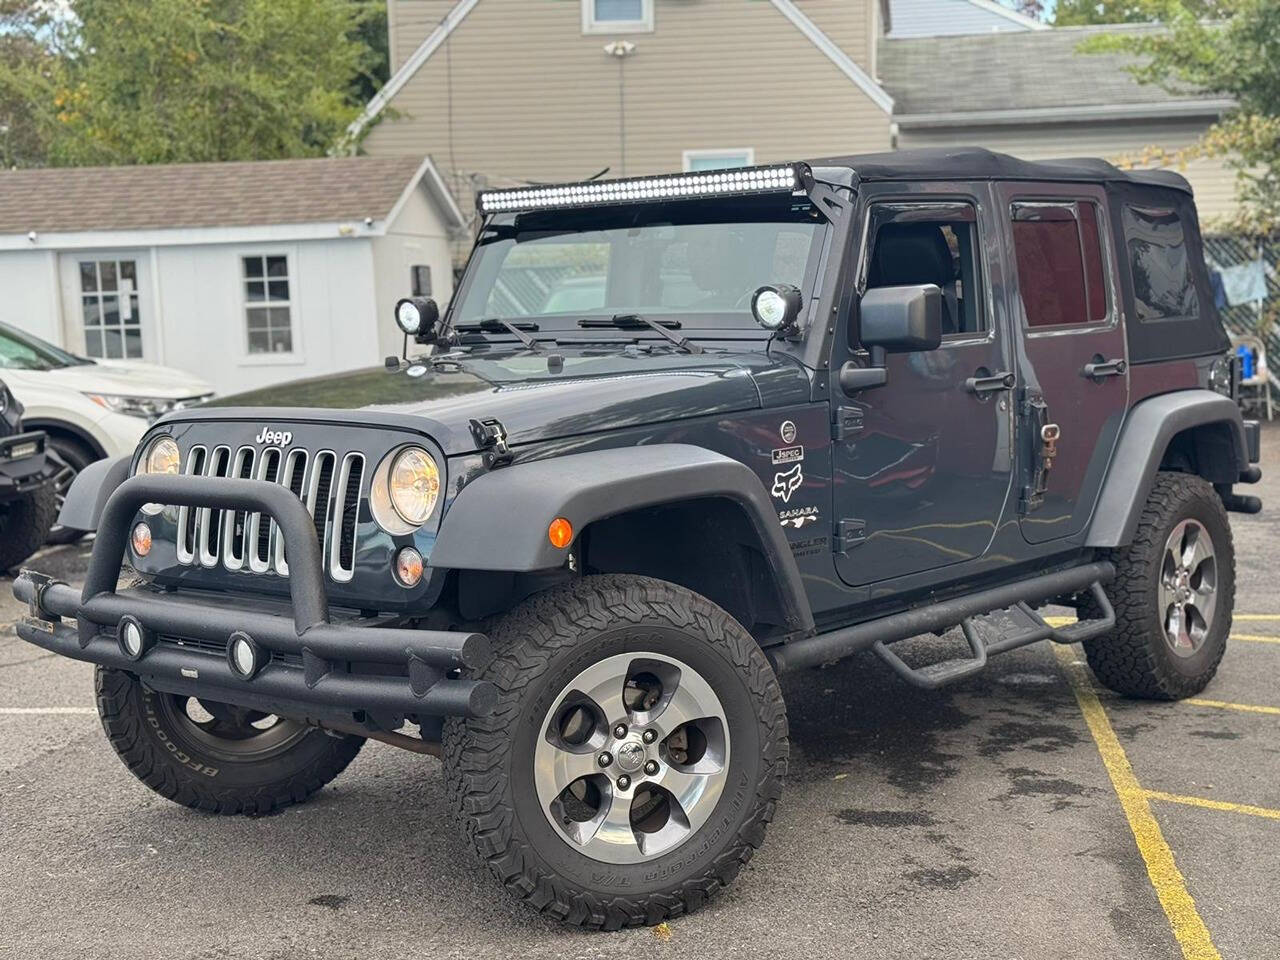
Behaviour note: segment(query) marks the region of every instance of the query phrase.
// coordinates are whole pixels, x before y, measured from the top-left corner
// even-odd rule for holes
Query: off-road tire
[[[5,571],[19,565],[43,546],[48,532],[56,517],[56,500],[52,485],[46,485],[26,496],[0,504],[0,571]]]
[[[789,749],[785,709],[776,675],[753,638],[730,615],[700,595],[670,583],[637,576],[589,576],[534,597],[488,625],[496,656],[478,675],[497,685],[501,695],[491,716],[445,722],[444,771],[453,804],[480,858],[513,896],[539,912],[572,925],[607,929],[656,924],[699,908],[731,882],[761,844],[781,793]],[[534,795],[531,753],[545,710],[582,668],[616,653],[671,651],[711,683],[725,705],[734,744],[727,785],[711,818],[681,845],[648,863],[617,865],[590,860],[555,833]],[[705,831],[728,818],[721,836],[707,841]]]
[[[266,761],[227,762],[197,751],[188,739],[178,735],[158,703],[159,695],[125,672],[98,667],[96,671],[96,704],[108,740],[128,770],[158,794],[181,805],[217,814],[264,814],[305,800],[339,775],[355,757],[365,740],[354,736],[335,736],[319,729],[308,730],[287,752]]]
[[[1212,679],[1225,652],[1234,600],[1235,576],[1232,534],[1222,501],[1210,484],[1198,476],[1161,471],[1152,486],[1131,544],[1101,557],[1113,561],[1118,575],[1105,590],[1116,611],[1115,631],[1083,644],[1090,666],[1100,682],[1117,693],[1144,699],[1179,700],[1199,694]],[[1217,607],[1202,646],[1191,657],[1178,657],[1165,641],[1158,599],[1158,584],[1166,541],[1178,523],[1189,518],[1199,521],[1212,537],[1217,566]],[[1090,600],[1080,606],[1080,617],[1100,616]]]
[[[50,435],[49,442],[59,456],[77,475],[99,458],[83,442],[60,435]],[[77,542],[88,532],[58,525],[55,521],[46,538],[46,542],[51,545],[65,545]]]

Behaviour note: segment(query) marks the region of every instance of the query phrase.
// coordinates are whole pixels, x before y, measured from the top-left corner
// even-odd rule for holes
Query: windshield
[[[749,305],[754,291],[764,284],[786,283],[810,291],[827,223],[807,199],[787,196],[687,201],[649,206],[580,209],[503,215],[491,221],[480,237],[449,322],[459,326],[491,318],[538,323],[539,329],[579,330],[581,320],[635,314],[665,322],[675,321],[686,330],[768,336],[753,320]]]
[[[0,369],[13,369],[43,371],[84,364],[91,362],[68,353],[48,343],[0,322]]]

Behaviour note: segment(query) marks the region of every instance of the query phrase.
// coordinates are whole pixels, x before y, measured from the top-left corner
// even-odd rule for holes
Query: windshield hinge
[[[835,408],[831,433],[832,439],[836,441],[848,440],[861,432],[863,428],[863,410],[855,406],[841,406]]]
[[[471,432],[477,444],[484,452],[485,465],[491,468],[509,463],[514,457],[507,442],[508,438],[505,429],[498,419],[470,419],[469,424]]]

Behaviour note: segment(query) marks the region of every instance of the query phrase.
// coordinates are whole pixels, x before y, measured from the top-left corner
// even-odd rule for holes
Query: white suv
[[[58,505],[77,472],[99,458],[131,454],[150,422],[164,413],[209,399],[214,394],[211,386],[188,373],[139,361],[95,360],[79,357],[6,324],[0,323],[0,374],[25,409],[24,420],[26,427],[45,431],[55,452],[67,465],[58,482]],[[79,538],[81,532],[55,526],[48,537],[50,543],[67,543]]]

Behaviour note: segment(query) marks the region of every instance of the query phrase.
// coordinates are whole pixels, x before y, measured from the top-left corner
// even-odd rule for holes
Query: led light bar
[[[800,165],[786,164],[672,175],[661,175],[622,180],[590,181],[580,183],[480,192],[478,203],[483,214],[557,208],[567,208],[702,197],[791,192],[801,189],[798,177]]]

